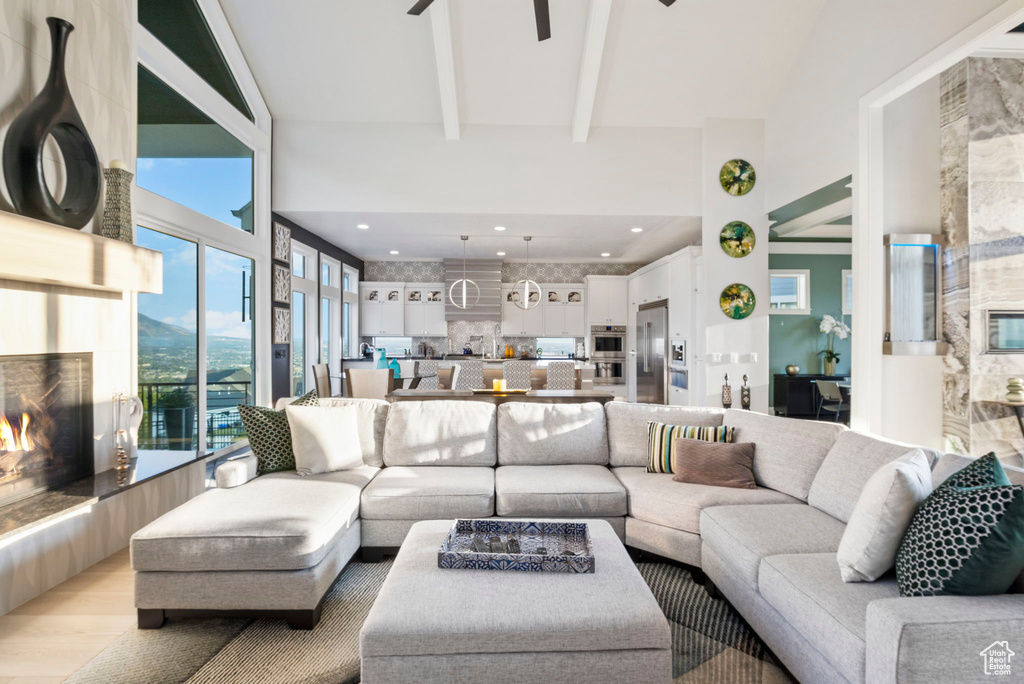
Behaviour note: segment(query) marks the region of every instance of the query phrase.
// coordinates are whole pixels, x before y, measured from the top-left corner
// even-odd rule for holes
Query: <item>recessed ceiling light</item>
[[[496,255],[501,256],[505,256],[506,254],[506,252],[502,251],[500,251],[496,253]]]
[[[369,225],[365,224],[358,224],[356,227],[361,230],[365,230],[369,229]]]
[[[631,229],[631,232],[638,233],[643,232],[644,229],[641,227],[635,227]]]
[[[395,250],[391,250],[390,253],[392,255],[398,255],[399,253],[399,251]]]
[[[506,227],[502,226],[497,226],[493,229],[497,231],[502,231],[506,230]]]
[[[609,257],[611,256],[610,253],[609,253],[606,252],[601,254],[602,257]]]

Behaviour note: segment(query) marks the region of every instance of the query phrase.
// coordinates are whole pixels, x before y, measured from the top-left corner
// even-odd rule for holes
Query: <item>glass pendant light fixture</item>
[[[453,283],[449,290],[448,297],[454,307],[461,309],[470,309],[478,303],[481,294],[479,286],[472,280],[466,278],[467,271],[466,262],[466,246],[469,236],[463,235],[461,239],[463,243],[463,278],[458,280]]]
[[[540,305],[542,296],[541,288],[536,282],[529,278],[530,274],[529,249],[530,242],[532,238],[530,235],[523,238],[526,243],[526,272],[527,278],[516,282],[512,290],[520,294],[519,299],[514,301],[515,305],[520,308],[526,310],[532,309]]]

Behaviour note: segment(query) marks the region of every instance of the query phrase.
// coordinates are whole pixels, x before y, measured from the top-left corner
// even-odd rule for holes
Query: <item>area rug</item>
[[[160,630],[131,629],[66,681],[78,684],[142,683],[153,684],[220,684],[238,682],[325,684],[359,683],[359,630],[391,566],[390,559],[376,565],[353,561],[342,574],[326,599],[320,624],[314,631],[293,631],[282,620],[173,620]],[[725,601],[711,599],[685,569],[667,563],[640,561],[637,566],[666,615],[672,629],[673,675],[676,684],[784,684],[790,682],[757,636]]]

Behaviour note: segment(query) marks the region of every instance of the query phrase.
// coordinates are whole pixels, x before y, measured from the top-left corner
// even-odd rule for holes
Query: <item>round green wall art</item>
[[[735,320],[744,319],[752,314],[756,305],[756,299],[754,294],[748,286],[736,283],[728,286],[723,290],[720,296],[720,306],[724,314]]]
[[[720,172],[720,182],[724,190],[733,196],[741,196],[751,192],[756,182],[756,173],[754,167],[747,161],[740,159],[734,159],[725,163]]]
[[[743,221],[733,221],[724,226],[720,233],[720,244],[724,252],[734,258],[741,258],[750,254],[755,247],[756,239],[753,229]]]

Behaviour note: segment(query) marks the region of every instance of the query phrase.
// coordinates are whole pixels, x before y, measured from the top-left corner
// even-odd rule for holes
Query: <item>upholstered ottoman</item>
[[[666,618],[611,526],[603,520],[589,521],[596,566],[594,574],[566,574],[443,569],[437,568],[437,552],[453,521],[422,521],[412,526],[360,633],[363,684],[442,681],[448,683],[509,683],[561,681],[618,684],[624,682],[662,683],[671,681],[670,629]]]

